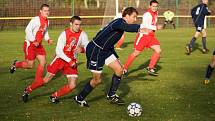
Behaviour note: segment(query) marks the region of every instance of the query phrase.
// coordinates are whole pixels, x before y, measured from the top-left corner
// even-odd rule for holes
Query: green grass
[[[86,69],[85,65],[86,59],[84,54],[79,55],[79,59],[82,64],[79,67],[79,77],[77,89],[68,95],[61,98],[61,103],[57,104],[51,104],[48,99],[49,95],[68,82],[65,77],[58,75],[47,85],[36,90],[31,94],[29,102],[25,103],[22,102],[21,97],[24,88],[34,80],[35,68],[30,70],[24,70],[18,69],[14,74],[10,74],[8,69],[13,60],[16,59],[23,60],[23,53],[22,49],[24,38],[24,31],[4,31],[0,32],[0,40],[1,44],[0,51],[0,120],[17,121],[22,121],[26,120],[33,121],[76,121],[126,121],[130,120],[149,121],[211,121],[215,119],[215,88],[214,77],[212,77],[212,82],[208,85],[203,85],[204,75],[206,67],[210,60],[212,54],[202,54],[197,48],[190,57],[184,54],[185,51],[184,46],[191,38],[194,33],[194,28],[181,28],[176,30],[168,29],[157,32],[157,38],[161,41],[162,55],[160,61],[158,64],[159,72],[159,77],[154,77],[148,76],[142,69],[147,66],[152,52],[152,50],[145,50],[134,62],[129,70],[130,72],[129,76],[123,79],[118,92],[128,104],[132,102],[137,102],[141,104],[143,108],[143,114],[139,117],[134,118],[127,115],[126,110],[127,105],[125,106],[118,106],[109,104],[105,99],[105,95],[109,88],[111,79],[113,72],[109,69],[105,67],[103,73],[103,83],[94,90],[87,98],[91,108],[80,108],[72,99],[83,87],[91,78],[91,73]],[[134,34],[126,33],[126,38],[123,51],[117,51],[123,64],[126,61],[127,57],[133,50],[133,41],[136,35]],[[44,42],[45,47],[47,51],[47,61],[49,64],[55,52],[55,47],[58,36],[62,30],[49,30],[51,36],[55,41],[54,46],[49,46]],[[214,33],[215,29],[208,29],[207,45],[210,50],[213,50],[215,43],[214,39],[215,37]],[[90,39],[95,35],[99,28],[94,28],[88,27],[83,29],[85,29]],[[201,39],[198,39],[195,46],[201,48]]]

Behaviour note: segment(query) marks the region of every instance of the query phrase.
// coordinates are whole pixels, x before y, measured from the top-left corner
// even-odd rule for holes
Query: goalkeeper
[[[173,12],[168,9],[168,10],[164,12],[163,16],[165,17],[165,21],[163,27],[164,29],[165,27],[168,23],[171,23],[173,25],[174,29],[176,28],[174,22],[173,23],[174,13]]]

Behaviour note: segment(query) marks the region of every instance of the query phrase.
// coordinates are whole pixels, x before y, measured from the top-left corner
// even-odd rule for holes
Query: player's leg
[[[142,51],[139,51],[135,49],[128,57],[126,63],[124,65],[124,74],[127,74],[128,73],[128,69],[129,67],[136,58]]]
[[[97,71],[91,70],[92,74],[92,79],[85,85],[83,90],[76,96],[75,95],[74,99],[79,105],[83,107],[83,106],[85,107],[89,107],[88,103],[84,100],[93,90],[93,89],[101,83],[101,71]]]
[[[27,42],[24,42],[24,46],[23,49],[25,56],[25,60],[23,61],[14,60],[14,61],[10,68],[10,73],[14,73],[17,67],[18,68],[29,69],[33,68],[34,64],[34,61],[36,57],[36,53],[34,47],[27,44]]]
[[[163,28],[164,30],[168,22],[166,19],[163,26]]]
[[[176,27],[174,23],[173,20],[169,22],[173,25],[174,30]]]
[[[28,97],[30,94],[30,92],[31,94],[33,90],[35,90],[40,87],[44,85],[44,84],[49,82],[54,76],[54,74],[47,72],[46,76],[41,80],[40,81],[34,80],[36,81],[32,82],[32,84],[26,87],[24,91],[22,96],[23,102],[27,102],[28,101]]]
[[[39,62],[39,63],[36,70],[35,79],[36,80],[40,81],[43,77],[45,64],[46,64],[46,56],[44,55],[38,55],[36,56]]]
[[[116,46],[116,49],[121,50],[123,49],[121,47],[124,42],[125,37],[125,33],[124,32],[121,38],[118,42]]]
[[[83,107],[83,106],[88,107],[89,107],[88,103],[85,100],[85,99],[92,91],[95,87],[101,83],[101,76],[102,70],[105,62],[104,54],[101,53],[101,49],[97,47],[94,43],[89,43],[86,49],[87,64],[87,68],[92,72],[92,79],[85,85],[83,89],[78,95],[74,97],[74,99],[77,103],[78,104]],[[104,56],[101,56],[102,55]]]
[[[207,54],[209,51],[206,46],[206,38],[207,34],[206,33],[206,29],[203,29],[202,32],[202,46],[203,46],[202,50],[203,54]]]
[[[187,44],[185,48],[186,48],[186,54],[190,55],[191,51],[192,53],[193,47],[194,46],[196,39],[199,37],[200,33],[201,35],[200,30],[197,30],[195,33],[195,34],[192,38],[189,44]]]
[[[129,66],[130,66],[135,59],[144,49],[148,41],[147,36],[144,35],[140,33],[138,33],[134,42],[134,48],[135,50],[129,55],[125,64],[124,65],[124,74],[127,75]]]
[[[51,102],[54,103],[58,103],[59,101],[59,97],[63,96],[69,93],[74,89],[75,89],[77,80],[78,79],[77,75],[67,75],[68,84],[63,86],[64,87],[62,87],[57,91],[53,93],[50,97]]]
[[[107,95],[107,99],[112,103],[115,103],[120,105],[125,103],[124,102],[116,93],[117,90],[121,81],[121,78],[123,73],[123,69],[122,65],[121,65],[119,60],[113,55],[111,55],[106,62],[106,65],[114,71],[114,73],[112,77],[112,80],[110,89]]]
[[[155,75],[158,75],[155,70],[155,66],[157,62],[158,62],[160,58],[161,50],[160,45],[153,45],[152,47],[151,45],[151,50],[152,48],[154,52],[153,53],[151,57],[150,62],[148,68],[146,68],[149,74],[157,76]]]
[[[205,75],[205,79],[204,83],[207,84],[210,82],[211,81],[209,81],[215,66],[215,49],[213,53],[212,61],[207,67],[206,74]]]

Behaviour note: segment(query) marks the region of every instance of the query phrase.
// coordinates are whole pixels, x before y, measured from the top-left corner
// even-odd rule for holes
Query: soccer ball
[[[136,117],[141,115],[142,113],[142,109],[141,105],[135,102],[131,103],[130,103],[127,108],[128,115],[132,117]]]

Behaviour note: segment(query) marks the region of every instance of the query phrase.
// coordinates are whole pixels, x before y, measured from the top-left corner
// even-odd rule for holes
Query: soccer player
[[[25,56],[25,60],[23,61],[19,61],[15,60],[12,65],[10,69],[10,72],[13,73],[15,72],[16,68],[29,69],[33,68],[33,67],[35,60],[36,59],[37,59],[39,63],[36,70],[35,80],[39,80],[38,81],[42,78],[44,71],[44,67],[46,63],[46,52],[44,48],[43,47],[42,42],[43,38],[49,43],[47,44],[51,44],[53,43],[53,39],[52,41],[49,36],[48,31],[49,22],[47,18],[48,17],[50,12],[49,9],[49,5],[45,4],[42,4],[40,8],[40,15],[33,18],[31,20],[27,26],[25,30],[26,35],[24,43],[24,48],[23,48]]]
[[[116,19],[110,22],[107,26],[100,30],[90,43],[87,46],[86,51],[87,63],[87,67],[92,73],[92,79],[86,84],[84,88],[78,95],[74,97],[74,99],[79,105],[87,107],[89,106],[87,102],[84,99],[91,93],[93,89],[101,83],[101,75],[103,68],[104,64],[106,65],[114,71],[114,73],[112,77],[112,81],[110,89],[107,95],[107,99],[111,102],[117,104],[124,104],[124,102],[116,93],[120,83],[123,71],[123,68],[114,49],[114,45],[118,42],[124,32],[124,31],[129,32],[138,32],[140,25],[136,24],[131,24],[136,21],[137,15],[138,13],[136,9],[132,7],[127,7],[124,11],[121,18]],[[139,30],[142,31],[144,30]]]
[[[63,96],[67,94],[73,90],[76,86],[76,82],[78,78],[77,63],[77,53],[84,52],[87,45],[89,41],[87,36],[85,32],[81,30],[81,18],[78,16],[73,16],[70,20],[70,27],[66,29],[60,34],[56,48],[56,55],[52,62],[47,66],[47,73],[45,77],[40,81],[36,81],[34,82],[24,90],[23,97],[23,102],[27,102],[29,94],[34,90],[49,82],[55,75],[57,72],[62,71],[64,75],[66,75],[68,82],[69,83],[65,85],[51,95],[50,98],[53,103],[58,103],[59,101],[59,97]]]
[[[116,50],[123,50],[121,47],[124,42],[125,38],[125,33],[123,33],[122,37],[120,39],[117,43],[116,46]],[[126,7],[123,7],[122,11],[120,12],[122,13],[118,13],[115,17],[114,19],[121,18],[122,18],[122,14],[124,10]]]
[[[138,55],[146,48],[150,48],[154,50],[154,52],[152,55],[149,66],[146,68],[147,72],[151,75],[158,75],[155,69],[155,66],[158,61],[160,57],[161,50],[160,46],[160,42],[155,38],[155,31],[160,29],[163,27],[160,25],[156,25],[157,22],[158,10],[159,3],[155,0],[151,0],[149,9],[143,15],[142,21],[141,28],[144,28],[148,31],[143,33],[139,32],[136,37],[134,44],[134,51],[129,55],[125,64],[124,65],[124,74],[126,74],[128,73],[128,69],[129,67]]]
[[[214,48],[213,54],[212,61],[208,66],[206,71],[204,83],[207,84],[210,82],[210,78],[214,69],[215,65],[215,50]]]
[[[186,45],[186,53],[188,56],[192,52],[194,44],[196,40],[199,36],[201,33],[202,35],[202,47],[203,45],[202,52],[203,54],[207,54],[209,50],[206,47],[206,28],[204,28],[204,23],[205,17],[206,15],[210,15],[210,10],[208,10],[208,5],[207,7],[208,1],[209,0],[202,0],[202,3],[194,7],[191,11],[191,13],[194,25],[195,25],[196,29],[195,35],[194,35],[189,44]]]
[[[169,23],[173,25],[173,26],[175,30],[175,25],[173,21],[174,15],[174,13],[168,9],[168,10],[164,12],[163,16],[165,17],[165,21],[163,26],[163,30],[168,23]]]

